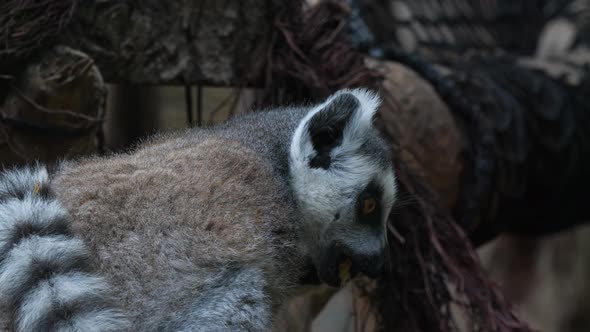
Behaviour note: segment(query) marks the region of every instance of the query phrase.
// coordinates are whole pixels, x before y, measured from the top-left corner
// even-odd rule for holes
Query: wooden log
[[[385,77],[382,85],[384,102],[379,112],[380,120],[375,122],[394,149],[395,158],[403,161],[409,167],[431,188],[438,199],[438,203],[443,207],[451,209],[455,206],[458,194],[463,166],[462,152],[464,148],[464,139],[450,111],[447,106],[436,93],[431,85],[412,70],[398,63],[367,59],[367,65],[381,73]]]
[[[45,52],[35,61],[29,64],[20,77],[16,77],[5,82],[8,88],[0,108],[0,163],[4,166],[35,161],[51,162],[60,158],[71,157],[98,151],[100,144],[101,125],[103,121],[106,90],[102,77],[92,59],[85,54],[65,46],[58,46]]]
[[[265,49],[270,38],[272,1],[258,0],[170,0],[166,1],[154,0],[130,1],[106,0],[86,0],[78,5],[75,19],[64,39],[65,43],[85,52],[95,60],[106,81],[110,83],[154,84],[187,84],[232,85],[242,83],[242,79],[251,81],[261,74],[261,68],[254,64],[260,62],[260,51]]]

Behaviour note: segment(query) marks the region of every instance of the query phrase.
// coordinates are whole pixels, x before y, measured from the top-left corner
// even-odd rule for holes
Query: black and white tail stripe
[[[124,331],[129,329],[128,321],[121,311],[113,304],[108,283],[99,275],[91,270],[89,253],[83,241],[71,234],[68,213],[52,195],[47,170],[42,166],[8,171],[0,175],[0,330],[6,329],[16,331]]]

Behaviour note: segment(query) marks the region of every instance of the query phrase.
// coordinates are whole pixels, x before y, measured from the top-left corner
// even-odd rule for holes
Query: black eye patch
[[[356,215],[357,221],[363,224],[375,226],[380,226],[382,218],[382,206],[383,188],[375,181],[371,181],[363,191],[357,196],[356,205]]]

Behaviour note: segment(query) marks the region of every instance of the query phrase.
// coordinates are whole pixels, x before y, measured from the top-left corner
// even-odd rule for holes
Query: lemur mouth
[[[356,251],[341,243],[337,242],[333,242],[328,246],[321,249],[317,258],[313,260],[320,280],[325,283],[333,287],[339,287],[361,274],[369,278],[374,279],[378,278],[384,274],[386,265],[387,257],[386,252],[382,249],[369,252]]]
[[[357,276],[361,274],[355,267],[353,261],[350,257],[346,256],[342,256],[337,259],[335,259],[330,262],[326,262],[327,264],[321,267],[323,274],[324,275],[320,274],[319,277],[322,282],[330,286],[338,288],[339,287],[343,287],[349,282]]]
[[[318,271],[315,265],[312,261],[309,261],[304,269],[304,273],[303,274],[300,278],[298,282],[299,284],[304,285],[318,285],[322,284],[322,280],[320,279]]]
[[[349,257],[344,257],[339,260],[338,269],[338,279],[334,278],[323,279],[320,274],[316,266],[313,262],[309,262],[304,270],[305,272],[298,281],[298,284],[305,285],[315,285],[326,284],[333,287],[338,287],[338,282],[341,287],[345,286],[348,282],[358,275],[361,275],[361,273],[357,273],[352,267],[352,261]]]

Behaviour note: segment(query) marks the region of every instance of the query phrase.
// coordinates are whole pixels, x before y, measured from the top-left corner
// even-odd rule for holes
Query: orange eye
[[[363,199],[362,208],[362,213],[365,215],[367,215],[373,212],[376,208],[376,202],[374,198],[368,198],[364,200]]]

